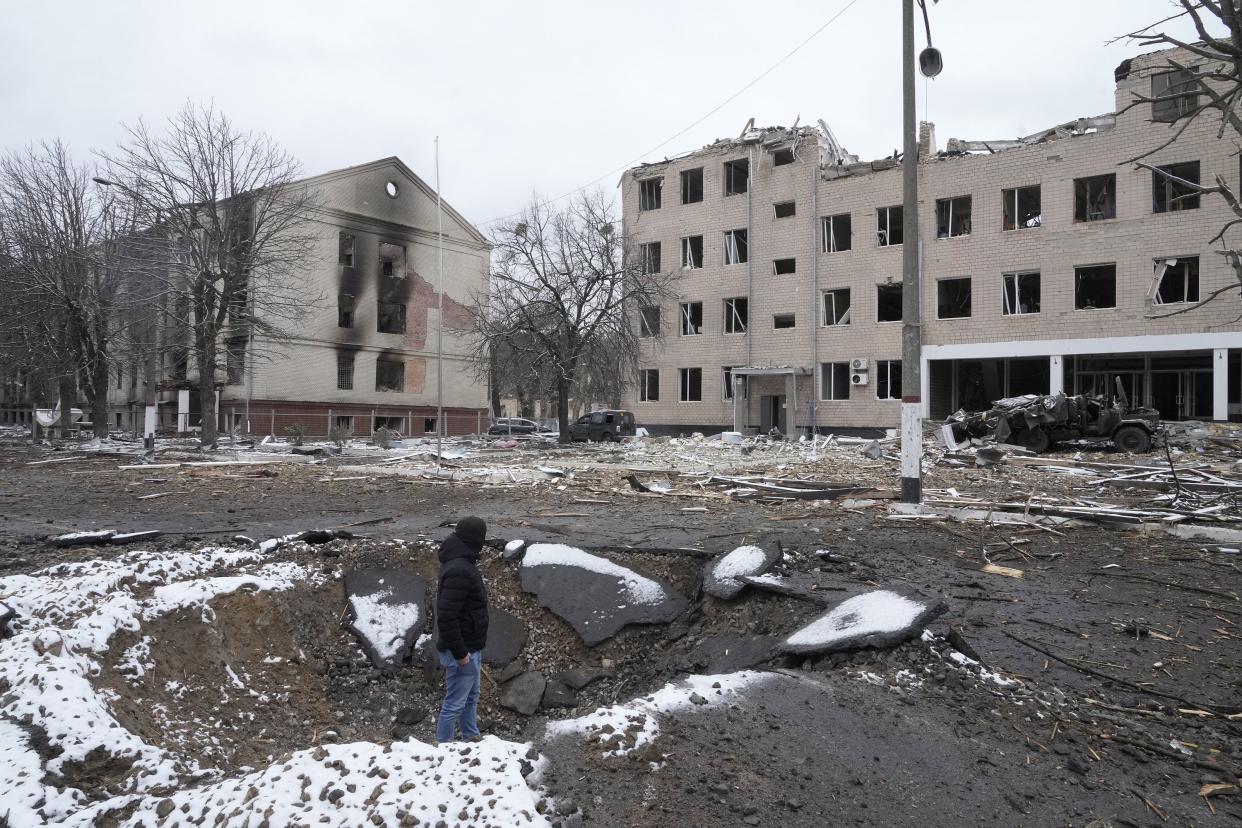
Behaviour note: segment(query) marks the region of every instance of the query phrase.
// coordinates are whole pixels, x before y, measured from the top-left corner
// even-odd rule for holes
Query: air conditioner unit
[[[867,385],[869,381],[869,377],[867,371],[855,371],[851,373],[850,378],[851,385],[858,386],[863,386]]]
[[[850,363],[850,369],[854,372],[866,372],[868,369],[868,360],[865,358],[853,358]]]

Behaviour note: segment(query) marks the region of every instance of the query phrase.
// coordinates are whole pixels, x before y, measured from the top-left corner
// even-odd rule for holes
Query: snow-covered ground
[[[465,824],[546,825],[535,809],[538,797],[523,781],[522,764],[529,746],[490,738],[478,744],[434,747],[413,740],[386,747],[371,743],[344,744],[299,752],[268,768],[229,778],[201,767],[194,757],[149,744],[121,724],[110,709],[114,694],[93,684],[113,637],[124,630],[141,636],[144,623],[179,609],[198,607],[202,624],[215,622],[209,600],[238,590],[277,591],[327,577],[289,561],[272,561],[256,549],[210,548],[179,552],[130,552],[111,559],[59,565],[30,574],[0,578],[0,595],[17,616],[8,624],[14,635],[0,642],[0,685],[8,688],[0,701],[0,812],[13,827],[49,824],[89,825],[116,808],[136,808],[122,824],[237,824],[250,823],[359,825],[380,819],[396,825],[405,813],[432,823],[443,815]],[[112,756],[130,765],[117,796],[98,801],[99,793],[53,784],[63,771],[90,756],[95,761]],[[121,670],[133,680],[149,670],[150,642],[142,637],[121,655]],[[236,687],[243,681],[233,672],[220,676],[221,684]],[[52,750],[36,749],[42,738]]]

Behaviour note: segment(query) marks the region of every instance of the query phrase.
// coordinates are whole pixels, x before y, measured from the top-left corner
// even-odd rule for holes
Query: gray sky
[[[900,145],[900,0],[860,0],[798,53],[718,112],[656,151],[652,151],[733,95],[847,5],[849,0],[787,0],[769,5],[723,0],[697,3],[535,0],[527,3],[235,0],[189,3],[79,0],[75,2],[15,2],[8,6],[0,56],[0,147],[11,149],[42,138],[61,137],[81,156],[120,140],[123,122],[162,120],[189,100],[212,101],[241,127],[267,131],[300,159],[309,175],[397,154],[428,182],[434,178],[433,138],[440,134],[444,197],[477,224],[518,210],[534,191],[554,197],[597,179],[611,192],[621,169],[639,160],[658,160],[740,132],[751,115],[759,125],[828,122],[847,149],[866,159],[886,155]],[[941,146],[950,136],[977,139],[1013,137],[1077,117],[1113,110],[1113,68],[1138,47],[1105,41],[1172,12],[1172,0],[945,0],[931,9],[933,39],[945,56],[946,71],[931,86],[927,109],[920,80],[920,116],[931,115]]]

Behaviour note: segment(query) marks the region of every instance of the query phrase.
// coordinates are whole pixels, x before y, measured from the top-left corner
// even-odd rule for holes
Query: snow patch
[[[713,570],[713,574],[718,578],[725,579],[734,579],[740,576],[754,574],[763,566],[766,556],[761,548],[751,545],[738,547],[726,555],[717,563]]]
[[[843,602],[832,610],[794,633],[786,639],[785,644],[794,647],[811,647],[828,646],[838,641],[878,633],[898,632],[912,624],[926,608],[924,604],[887,590],[878,590],[853,597]]]
[[[408,603],[385,603],[392,599],[392,591],[388,590],[367,595],[351,595],[350,607],[354,617],[353,626],[374,648],[378,656],[385,661],[392,661],[400,652],[407,633],[419,624],[421,613],[420,606]]]

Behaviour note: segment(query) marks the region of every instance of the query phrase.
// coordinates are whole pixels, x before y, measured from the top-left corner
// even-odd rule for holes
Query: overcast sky
[[[269,132],[314,174],[397,154],[430,183],[434,173],[433,138],[440,135],[444,197],[478,225],[519,209],[532,192],[555,197],[596,179],[611,193],[624,167],[683,152],[740,132],[749,117],[762,126],[827,121],[846,148],[866,159],[890,154],[900,143],[900,0],[859,0],[789,60],[714,115],[663,145],[733,95],[849,4],[849,0],[785,0],[771,5],[723,0],[693,2],[427,2],[227,0],[206,2],[54,1],[9,3],[0,44],[0,146],[8,150],[42,138],[61,137],[82,157],[121,140],[123,123],[162,120],[189,100],[213,102],[242,127]],[[944,52],[945,72],[930,84],[929,102],[919,81],[920,115],[935,122],[941,147],[949,137],[980,139],[1016,137],[1073,118],[1113,111],[1113,68],[1139,47],[1107,40],[1171,13],[1173,0],[945,0],[931,8],[933,41]]]

